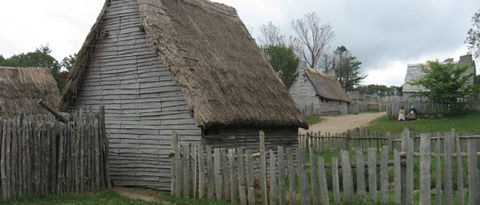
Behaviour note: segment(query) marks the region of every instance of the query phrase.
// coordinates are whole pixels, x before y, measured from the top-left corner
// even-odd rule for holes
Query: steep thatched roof
[[[137,0],[144,29],[159,58],[164,62],[182,88],[188,103],[194,113],[194,117],[197,124],[204,127],[213,126],[305,126],[303,116],[297,108],[287,90],[266,59],[238,16],[234,8],[204,0]],[[97,38],[104,13],[110,2],[108,0],[81,50],[69,77],[60,107],[63,111],[74,102],[82,73],[89,62],[89,55]]]
[[[351,102],[347,94],[338,81],[329,77],[328,75],[323,72],[309,68],[305,70],[306,75],[313,85],[318,95],[323,98],[330,100],[335,100],[347,102]]]
[[[0,119],[7,119],[23,112],[27,114],[33,114],[46,113],[45,109],[38,105],[37,101],[41,99],[49,105],[53,107],[59,103],[60,99],[60,95],[56,83],[48,69],[44,68],[22,68],[0,67]]]

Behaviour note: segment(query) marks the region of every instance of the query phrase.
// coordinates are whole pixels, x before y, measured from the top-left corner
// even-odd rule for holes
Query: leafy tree
[[[61,91],[63,88],[66,80],[59,75],[60,71],[61,65],[54,57],[50,55],[51,49],[47,46],[41,46],[33,52],[23,53],[16,55],[14,55],[9,58],[4,59],[2,56],[0,59],[0,66],[23,67],[42,67],[49,68],[51,72],[54,79],[56,80],[58,89]]]
[[[64,57],[60,65],[61,65],[62,68],[64,68],[69,71],[73,65],[73,64],[76,60],[77,58],[77,54],[72,54],[74,55],[70,55],[66,57]]]
[[[465,43],[467,43],[469,48],[475,55],[477,58],[480,54],[480,11],[477,11],[472,18],[472,25],[473,27],[468,31],[467,36]]]
[[[293,28],[297,35],[292,42],[296,52],[302,59],[304,61],[308,63],[309,67],[316,69],[319,69],[322,62],[321,58],[328,46],[335,36],[333,28],[330,24],[320,24],[320,19],[315,12],[304,15],[303,19],[298,19],[291,22]]]
[[[336,78],[342,86],[346,91],[351,91],[360,84],[361,81],[367,77],[367,75],[361,75],[360,68],[361,62],[356,59],[356,57],[352,56],[345,46],[338,46],[334,52],[333,67],[335,74]]]
[[[465,65],[463,66],[457,63],[448,62],[446,63],[441,63],[437,60],[435,61],[428,61],[427,65],[421,66],[421,70],[426,74],[416,81],[409,83],[412,85],[419,85],[424,87],[430,91],[417,93],[416,96],[424,96],[434,102],[449,104],[455,104],[459,98],[463,98],[473,96],[475,92],[479,89],[478,85],[472,85],[468,82],[474,74],[466,74],[465,72],[469,69],[471,65]]]
[[[284,84],[288,87],[290,86],[294,78],[295,73],[299,65],[300,60],[295,54],[293,48],[289,47],[284,44],[279,45],[268,45],[263,47],[263,50],[268,60],[281,79]]]

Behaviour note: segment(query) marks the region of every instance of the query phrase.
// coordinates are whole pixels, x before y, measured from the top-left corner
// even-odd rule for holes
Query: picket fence
[[[66,192],[81,192],[110,187],[108,171],[108,141],[105,133],[104,108],[98,113],[79,111],[72,114],[64,114],[65,118],[71,120],[67,124],[57,121],[52,114],[30,116],[20,115],[12,119],[6,120],[0,123],[0,177],[1,200],[6,200],[16,197],[29,196],[48,195]]]
[[[382,146],[388,146],[390,149],[393,145],[393,140],[399,138],[399,135],[393,135],[388,132],[374,132],[364,128],[358,128],[342,133],[333,133],[317,131],[317,132],[310,131],[298,134],[298,144],[299,148],[304,150],[312,148],[317,152],[327,151],[352,150],[357,148],[361,148],[365,151],[369,148],[376,147],[379,151]]]
[[[178,135],[174,135],[172,142],[172,176],[171,193],[176,196],[200,198],[212,201],[227,201],[239,204],[328,204],[351,200],[356,196],[361,199],[366,198],[379,203],[414,204],[414,194],[419,194],[419,204],[429,204],[442,201],[446,204],[466,204],[480,204],[479,173],[477,155],[477,146],[478,136],[455,136],[450,132],[433,138],[428,134],[421,134],[419,152],[414,152],[414,141],[409,135],[409,131],[402,134],[401,150],[390,150],[386,145],[381,148],[379,156],[376,148],[367,149],[367,161],[361,148],[351,151],[341,151],[339,157],[332,158],[329,165],[322,156],[316,157],[314,149],[305,150],[301,149],[293,150],[280,147],[276,150],[265,150],[264,142],[265,136],[260,131],[260,154],[240,148],[232,149],[216,148],[200,145],[177,144]],[[461,150],[461,140],[466,141],[467,150]],[[445,141],[442,148],[439,142],[441,138]]]

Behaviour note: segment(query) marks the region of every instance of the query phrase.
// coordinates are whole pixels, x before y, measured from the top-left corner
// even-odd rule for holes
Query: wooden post
[[[190,144],[186,144],[184,147],[183,158],[183,172],[184,170],[183,177],[183,188],[182,194],[183,192],[183,198],[189,198],[191,197],[190,186],[191,185],[190,176],[191,171],[190,168]]]
[[[388,172],[388,153],[389,149],[388,146],[382,146],[381,155],[380,174],[380,188],[381,202],[383,203],[387,203],[388,199],[388,195],[389,185],[388,181],[389,177]]]
[[[356,161],[357,185],[357,193],[360,197],[364,197],[366,194],[365,175],[365,165],[363,155],[362,148],[357,148],[356,151]]]
[[[352,198],[353,196],[353,180],[350,162],[349,156],[349,152],[347,151],[341,151],[342,174],[343,188],[344,193],[344,197],[348,200]]]
[[[322,157],[318,157],[319,173],[319,180],[320,196],[320,200],[322,205],[329,205],[329,200],[327,182],[326,173],[324,160]]]
[[[406,182],[401,185],[405,184],[404,197],[404,201],[401,203],[409,205],[413,203],[413,191],[414,185],[413,181],[414,177],[414,165],[413,161],[414,143],[413,139],[407,138],[406,149],[407,157],[406,155],[405,181]]]
[[[453,181],[452,160],[452,155],[454,142],[452,133],[450,132],[451,133],[446,133],[445,138],[444,145],[445,165],[445,189],[445,198],[444,203],[447,204],[453,204]]]
[[[301,150],[297,150],[297,157],[298,165],[297,169],[299,180],[300,191],[301,203],[304,204],[310,204],[310,193],[308,183],[309,185],[307,173],[305,167],[305,152]]]
[[[266,161],[265,142],[265,135],[263,131],[260,131],[259,135],[260,139],[260,185],[262,196],[263,204],[268,205],[267,183],[266,178]]]
[[[420,145],[420,192],[421,190],[420,197],[420,204],[430,204],[431,202],[431,189],[430,168],[431,164],[430,159],[430,142],[430,135],[426,134],[421,134]]]
[[[340,201],[340,193],[339,182],[338,165],[338,159],[336,158],[332,158],[332,162],[331,166],[332,170],[332,185],[334,196],[335,203],[339,203]]]
[[[231,200],[230,179],[229,181],[230,176],[230,172],[229,167],[230,162],[228,160],[228,152],[226,148],[220,148],[220,163],[222,167],[221,169],[222,169],[223,176],[221,175],[216,175],[216,177],[223,177],[223,186],[222,184],[223,189],[222,194],[223,192],[223,198],[225,201],[229,201]]]
[[[254,205],[255,203],[255,187],[254,183],[253,166],[254,163],[252,155],[252,151],[249,149],[247,149],[246,152],[246,159],[247,169],[247,173],[248,195],[248,204],[250,205]]]
[[[402,186],[404,186],[404,184],[402,184],[401,175],[402,175],[401,172],[402,167],[401,164],[401,159],[399,154],[397,150],[395,148],[393,152],[394,154],[394,203],[397,204],[401,204],[402,202]]]
[[[442,188],[441,183],[441,171],[441,159],[440,154],[441,156],[440,143],[440,133],[437,133],[437,138],[435,146],[436,151],[435,155],[436,165],[436,177],[435,181],[436,189],[435,203],[436,205],[440,205],[441,203],[441,192]]]
[[[468,153],[468,165],[469,195],[469,200],[470,204],[480,204],[479,188],[478,175],[478,164],[476,152],[476,140],[474,139],[468,139],[467,151]]]
[[[7,151],[7,147],[10,147],[7,143],[8,133],[7,134],[8,125],[6,120],[4,120],[3,123],[1,135],[1,144],[0,163],[1,185],[2,199],[7,200],[9,199],[8,192],[8,191],[7,172],[6,174],[8,164],[6,155]]]
[[[173,152],[173,157],[172,155],[170,156],[171,160],[171,194],[172,196],[175,195],[176,191],[176,172],[175,174],[176,168],[176,161],[178,153],[175,152],[178,145],[178,133],[175,131],[172,132],[171,152],[172,154]]]
[[[278,195],[277,195],[276,176],[276,159],[274,151],[270,149],[270,168],[269,172],[270,176],[270,204],[277,204],[277,199]]]
[[[319,193],[318,181],[317,176],[317,169],[315,157],[315,153],[311,147],[309,154],[310,156],[310,161],[311,177],[311,181],[312,189],[313,195],[312,193],[313,204],[319,204],[320,202],[319,197],[317,193]]]
[[[282,146],[278,146],[278,156],[279,174],[279,179],[278,183],[279,187],[279,204],[282,205],[286,205],[286,190],[285,183],[286,179],[285,170],[285,162],[284,147]]]
[[[230,177],[230,190],[231,190],[230,194],[230,198],[232,202],[238,204],[239,200],[238,191],[237,173],[236,172],[237,168],[236,167],[236,161],[235,156],[236,154],[235,149],[229,149],[228,152],[229,159]]]
[[[223,185],[222,180],[221,173],[222,175],[221,168],[222,164],[221,163],[221,156],[220,150],[219,148],[215,148],[214,151],[214,176],[216,176],[217,177],[213,177],[215,181],[216,199],[217,201],[221,201],[222,199],[223,194],[221,193],[223,192],[222,185]]]
[[[293,160],[292,151],[289,147],[286,151],[287,153],[287,168],[289,183],[289,204],[292,205],[296,204],[297,203],[296,198],[296,187],[295,170]]]
[[[458,136],[456,137],[457,165],[457,200],[458,204],[464,204],[464,192],[463,173],[463,164],[462,162],[463,160],[461,156],[461,145],[460,136]],[[452,136],[455,136],[453,130],[452,132]]]
[[[209,201],[213,201],[214,199],[214,194],[215,186],[214,179],[215,181],[214,170],[214,162],[212,158],[212,150],[211,146],[206,145],[208,146],[206,146],[207,166],[208,182],[207,197]]]
[[[203,145],[199,145],[198,148],[198,167],[199,171],[198,180],[198,196],[200,199],[204,199],[205,197],[205,179],[206,181],[205,174],[205,156],[204,147]]]
[[[247,205],[246,188],[245,182],[245,178],[244,169],[245,169],[244,164],[244,155],[245,153],[243,148],[239,148],[237,151],[237,165],[238,172],[237,170],[238,176],[238,191],[241,205]]]

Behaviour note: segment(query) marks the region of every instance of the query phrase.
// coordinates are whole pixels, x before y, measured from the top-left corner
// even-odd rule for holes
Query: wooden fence
[[[276,150],[264,150],[264,135],[261,131],[260,136],[260,154],[240,148],[234,149],[214,148],[207,146],[177,145],[174,138],[172,149],[172,161],[173,169],[171,193],[176,196],[203,198],[212,201],[228,201],[241,204],[326,204],[357,200],[370,203],[414,204],[414,196],[418,195],[419,204],[430,204],[441,201],[445,204],[480,204],[479,173],[477,155],[478,137],[462,136],[455,136],[450,133],[434,138],[427,134],[421,134],[419,152],[414,152],[414,142],[406,131],[402,137],[401,150],[391,149],[383,145],[379,153],[375,147],[368,150],[366,154],[361,148],[354,151],[341,151],[339,155],[330,159],[320,156],[316,157],[314,149],[307,151],[302,149],[292,150],[280,147]],[[459,141],[466,141],[467,150],[462,150]],[[443,148],[440,143],[434,143],[442,137],[445,141]]]
[[[408,99],[403,100],[394,100],[386,102],[386,112],[388,118],[396,118],[400,109],[402,106],[407,111],[413,106],[417,110],[418,114],[422,115],[429,114],[448,113],[454,110],[480,110],[480,104],[478,101],[470,100],[465,100],[454,105],[449,105],[441,103],[435,103],[430,101],[422,100]]]
[[[47,195],[65,192],[83,192],[110,186],[108,171],[108,142],[106,138],[104,122],[104,110],[98,113],[80,111],[72,114],[66,114],[66,118],[71,120],[67,125],[58,121],[51,115],[42,115],[32,116],[20,115],[13,119],[3,121],[0,125],[0,151],[1,199],[6,200],[15,197],[38,195]]]
[[[354,150],[357,148],[361,148],[365,151],[369,148],[375,147],[379,150],[383,146],[387,146],[392,147],[395,139],[399,138],[399,136],[390,134],[390,132],[373,132],[367,129],[361,128],[357,128],[350,131],[339,133],[318,132],[311,132],[302,133],[298,135],[298,145],[300,149],[307,149],[311,148],[318,152],[324,151],[343,150]]]

